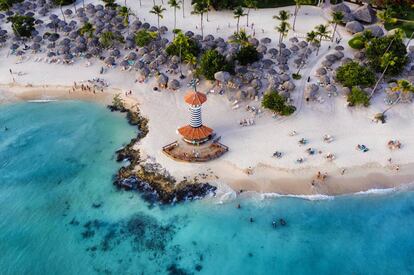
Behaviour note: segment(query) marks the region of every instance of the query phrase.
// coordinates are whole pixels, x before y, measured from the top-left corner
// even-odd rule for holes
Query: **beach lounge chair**
[[[362,144],[358,144],[357,146],[357,150],[358,150],[364,153],[369,151],[369,148]]]
[[[282,153],[278,151],[276,151],[273,153],[273,157],[280,158],[282,157]]]

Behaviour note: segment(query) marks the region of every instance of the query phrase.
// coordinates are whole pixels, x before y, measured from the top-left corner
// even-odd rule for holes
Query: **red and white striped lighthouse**
[[[194,91],[190,91],[185,95],[184,99],[186,103],[190,105],[189,109],[190,113],[190,121],[189,125],[184,126],[178,129],[178,133],[183,137],[184,141],[191,144],[199,144],[203,143],[207,141],[212,137],[213,131],[211,128],[207,127],[202,124],[201,107],[203,103],[207,101],[206,95],[202,93]]]

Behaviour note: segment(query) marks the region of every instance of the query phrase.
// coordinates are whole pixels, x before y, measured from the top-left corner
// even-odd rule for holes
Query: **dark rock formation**
[[[127,190],[134,190],[140,192],[145,200],[152,203],[158,202],[164,204],[168,204],[203,198],[207,195],[214,192],[217,188],[207,183],[200,183],[185,181],[178,183],[171,176],[167,176],[156,169],[147,169],[145,165],[141,165],[140,151],[133,148],[135,143],[146,136],[148,132],[148,120],[141,115],[139,110],[133,111],[122,107],[118,108],[114,106],[107,106],[112,111],[116,111],[127,112],[127,119],[130,124],[138,126],[139,132],[137,137],[131,140],[129,144],[116,152],[118,162],[125,161],[130,163],[126,166],[120,168],[115,178],[114,183],[117,187]]]
[[[374,23],[376,20],[376,13],[374,9],[369,5],[366,4],[356,9],[353,13],[355,19],[362,22],[370,24]]]
[[[360,23],[357,21],[351,21],[346,24],[346,30],[351,33],[353,34],[364,31],[364,26]]]

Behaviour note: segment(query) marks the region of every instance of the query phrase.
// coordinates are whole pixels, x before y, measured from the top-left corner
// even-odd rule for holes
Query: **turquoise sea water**
[[[0,274],[414,274],[414,193],[409,191],[378,195],[345,196],[329,200],[313,201],[295,198],[276,198],[262,199],[258,196],[251,196],[219,204],[215,198],[169,207],[149,206],[137,194],[116,190],[112,185],[112,177],[120,166],[114,159],[114,152],[136,134],[136,129],[129,126],[121,114],[111,113],[101,106],[79,102],[58,102],[43,104],[24,103],[0,106]],[[288,225],[272,228],[272,220],[285,219]]]

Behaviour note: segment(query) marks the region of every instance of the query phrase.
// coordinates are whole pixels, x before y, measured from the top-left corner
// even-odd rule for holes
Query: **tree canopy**
[[[72,4],[76,1],[74,0],[53,0],[53,3],[58,6],[62,5],[63,6]]]
[[[10,10],[12,8],[13,4],[18,3],[20,3],[24,1],[22,0],[0,0],[0,10],[3,11]]]
[[[377,72],[382,72],[389,64],[386,74],[392,76],[400,74],[403,70],[408,60],[406,47],[401,37],[397,35],[392,35],[379,38],[372,38],[366,48],[366,53],[370,66]],[[392,65],[385,62],[385,58],[392,61]]]
[[[157,33],[148,31],[146,30],[139,30],[135,35],[134,40],[135,38],[135,42],[139,47],[143,47],[147,45],[157,37]]]
[[[359,88],[357,87],[353,87],[347,97],[347,100],[349,104],[349,106],[356,106],[360,105],[361,106],[368,107],[370,103],[370,99],[367,93],[366,93]]]
[[[34,31],[35,29],[34,24],[35,20],[33,17],[29,16],[25,16],[17,14],[7,18],[7,22],[11,22],[13,31],[14,32],[16,36],[23,37],[30,37],[33,30]]]
[[[181,55],[184,56],[190,54],[197,57],[200,51],[200,48],[197,42],[193,39],[185,35],[180,31],[166,49],[166,53],[170,56],[179,56],[180,54],[180,46],[181,48]]]
[[[240,64],[244,66],[252,63],[259,60],[259,54],[255,47],[249,44],[241,47],[239,51],[237,53],[235,59],[239,61]]]
[[[354,86],[370,86],[374,84],[376,79],[375,80],[375,75],[370,69],[360,65],[356,62],[350,62],[343,65],[338,68],[336,72],[336,78],[342,85],[350,88]]]
[[[270,91],[264,94],[262,101],[262,106],[265,108],[270,110],[283,116],[288,116],[294,113],[296,109],[294,106],[287,104],[287,102],[285,98],[274,91]]]
[[[215,50],[207,50],[201,57],[200,61],[200,65],[198,69],[198,73],[202,75],[207,79],[210,80],[214,80],[214,74],[219,71],[222,71],[233,72],[233,64],[226,61],[225,57],[219,53]]]

